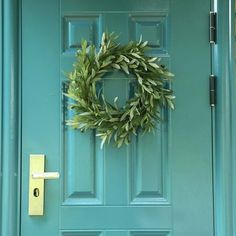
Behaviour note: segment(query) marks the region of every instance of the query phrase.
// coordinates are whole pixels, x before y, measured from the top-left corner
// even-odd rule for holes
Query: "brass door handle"
[[[44,180],[53,179],[58,179],[60,175],[59,174],[58,172],[45,172],[44,167],[45,169],[45,155],[41,154],[36,155],[34,154],[30,155],[29,172],[29,197],[28,214],[32,216],[41,215],[41,217],[44,213]]]

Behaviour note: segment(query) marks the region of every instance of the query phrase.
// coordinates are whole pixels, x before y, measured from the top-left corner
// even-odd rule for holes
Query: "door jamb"
[[[20,136],[21,126],[20,111],[21,107],[20,92],[21,87],[20,78],[20,71],[21,61],[19,56],[21,47],[20,34],[21,25],[20,18],[20,7],[21,1],[15,0],[1,0],[1,32],[3,32],[1,36],[1,53],[2,63],[1,78],[2,84],[0,92],[1,100],[1,110],[0,121],[1,131],[0,138],[1,142],[0,159],[0,192],[2,193],[0,205],[0,235],[17,236],[20,234],[20,184],[20,163],[21,157],[20,144],[21,140]]]
[[[217,42],[213,49],[213,72],[217,77],[217,104],[215,110],[215,118],[214,122],[215,128],[215,140],[213,153],[215,153],[214,161],[215,183],[215,190],[214,194],[215,202],[215,228],[216,236],[229,235],[236,236],[235,228],[236,226],[235,222],[236,196],[235,180],[236,176],[236,168],[235,164],[236,150],[236,130],[236,92],[235,69],[235,62],[234,49],[235,45],[234,28],[235,21],[234,4],[234,0],[224,1],[218,0],[214,0],[214,11],[216,11],[218,16],[217,23]]]

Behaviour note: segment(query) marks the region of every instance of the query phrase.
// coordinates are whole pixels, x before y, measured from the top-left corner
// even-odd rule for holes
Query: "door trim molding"
[[[20,58],[21,46],[21,40],[20,36],[21,24],[20,12],[21,8],[21,1],[15,0],[1,0],[0,9],[3,17],[0,20],[0,50],[3,66],[0,65],[1,78],[0,85],[0,181],[0,205],[1,209],[0,214],[0,235],[16,236],[20,236],[20,203],[21,143],[21,93],[21,62]],[[236,236],[236,195],[236,97],[235,58],[233,51],[235,41],[234,34],[234,0],[226,1],[214,0],[215,4],[215,9],[218,13],[218,27],[217,44],[214,48],[214,52],[213,67],[218,79],[218,102],[215,112],[215,127],[216,133],[214,150],[215,154],[215,214],[216,236],[229,235]]]
[[[2,118],[3,120],[2,113],[3,115],[2,104],[3,85],[2,80],[3,82],[3,67],[1,62],[0,65],[0,208],[1,210],[2,208],[2,171],[2,141],[3,135]],[[3,34],[2,25],[2,17],[0,17],[0,52],[1,60],[3,63],[2,41]],[[3,15],[2,0],[0,2],[0,10],[1,16]],[[0,219],[0,232],[1,233],[2,224]],[[0,218],[1,220],[2,218],[2,211],[0,210]]]
[[[2,193],[0,205],[1,209],[0,216],[0,235],[17,236],[20,232],[19,226],[20,206],[20,129],[20,110],[21,106],[20,97],[20,66],[21,64],[19,54],[20,56],[20,16],[19,18],[20,1],[16,0],[1,0],[2,26],[1,32],[3,32],[1,39],[2,41],[2,49],[1,56],[3,64],[1,74],[2,78],[1,101],[1,116],[0,118],[2,130],[1,135],[1,180],[0,189]]]
[[[235,73],[234,46],[235,42],[234,35],[234,21],[235,17],[234,12],[234,0],[228,1],[214,0],[214,8],[218,15],[217,26],[218,30],[217,35],[217,44],[213,48],[213,73],[217,75],[217,88],[218,92],[217,97],[217,105],[214,112],[215,137],[212,138],[215,139],[213,151],[214,155],[214,181],[215,215],[215,228],[216,236],[229,235],[235,236],[235,209],[236,203],[235,198],[236,196],[235,181],[231,181],[236,178],[236,169],[235,165],[236,149],[235,145],[236,143],[236,92]]]

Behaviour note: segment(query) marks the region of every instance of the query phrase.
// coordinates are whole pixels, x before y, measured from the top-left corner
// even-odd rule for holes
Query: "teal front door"
[[[210,74],[210,49],[208,37],[208,16],[210,9],[210,0],[175,0],[102,0],[98,1],[92,0],[22,0],[22,175],[21,216],[21,236],[185,236],[213,236],[213,209],[211,131],[211,115],[208,99],[208,78]],[[80,47],[81,38],[99,47],[101,36],[104,31],[114,32],[119,35],[119,42],[124,44],[131,40],[139,40],[141,34],[144,41],[148,39],[150,48],[148,53],[153,56],[159,56],[175,75],[173,86],[176,97],[176,109],[172,111],[163,110],[164,122],[158,126],[155,134],[139,135],[133,138],[131,144],[117,149],[111,143],[100,150],[100,141],[93,131],[84,133],[65,127],[65,120],[71,115],[66,111],[67,99],[63,96],[65,73],[71,71],[75,58],[76,48]],[[46,158],[45,171],[57,171],[61,174],[59,180],[45,180],[44,216],[28,216],[29,186],[29,154],[44,154]],[[111,75],[109,78],[104,78],[103,91],[108,100],[118,96],[124,104],[129,97],[129,87],[128,78]],[[41,192],[31,192],[36,199]]]

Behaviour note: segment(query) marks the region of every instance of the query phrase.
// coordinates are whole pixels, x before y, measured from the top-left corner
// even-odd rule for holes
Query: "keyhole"
[[[36,197],[40,196],[39,195],[39,189],[37,188],[36,187],[33,191],[33,195]]]

